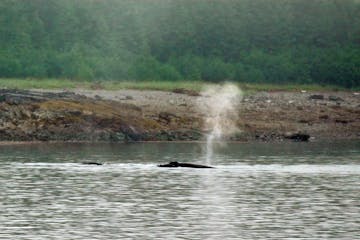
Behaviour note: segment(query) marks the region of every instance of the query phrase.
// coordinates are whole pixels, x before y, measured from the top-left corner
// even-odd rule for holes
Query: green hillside
[[[358,88],[360,84],[360,2],[355,0],[159,0],[30,0],[0,0],[0,78],[66,78],[76,80],[114,80],[118,81],[155,80],[182,81],[201,80],[213,82],[228,80],[243,83],[304,84],[336,85],[349,88]]]

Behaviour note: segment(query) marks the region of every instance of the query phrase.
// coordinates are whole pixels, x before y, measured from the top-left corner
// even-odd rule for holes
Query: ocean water
[[[125,144],[60,144],[0,145],[0,239],[360,239],[360,141],[347,141],[342,142],[302,143],[230,143],[226,145],[216,144],[211,162],[215,169],[159,168],[157,164],[173,161],[206,163],[206,143],[147,143]],[[105,163],[99,166],[81,164],[88,161]]]

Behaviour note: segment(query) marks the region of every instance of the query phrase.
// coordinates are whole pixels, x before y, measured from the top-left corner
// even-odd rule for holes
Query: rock
[[[302,119],[298,121],[299,123],[308,124],[312,121],[311,120],[303,119]]]
[[[14,130],[17,129],[17,126],[11,122],[6,122],[3,126],[4,129]]]
[[[133,100],[134,98],[133,97],[129,95],[124,95],[126,96],[117,96],[116,98],[120,100]]]
[[[52,99],[72,100],[89,99],[83,95],[79,95],[72,92],[62,92],[58,93],[46,92],[40,92],[25,90],[18,90],[0,89],[0,103],[5,102],[11,105],[27,104],[31,103],[40,102],[46,101]]]
[[[125,136],[125,141],[131,141],[129,142],[135,141],[139,141],[143,139],[143,134],[134,127],[130,125],[122,125],[121,127],[121,131]]]
[[[276,140],[281,140],[282,137],[278,134],[274,132],[270,133],[268,133],[256,134],[255,137],[256,139],[266,142]]]
[[[125,100],[131,100],[135,99],[131,96],[127,95],[125,98],[127,99]]]
[[[27,121],[26,120],[23,124],[16,126],[27,135],[31,135],[32,134],[36,131],[36,127],[34,123]]]
[[[74,116],[80,116],[84,113],[86,115],[92,114],[84,110],[83,111],[77,110],[67,110],[66,113]]]
[[[329,101],[334,101],[338,102],[341,101],[345,101],[341,98],[336,96],[331,95],[328,97]]]
[[[323,115],[319,116],[319,119],[321,119],[325,120],[329,119],[329,116],[327,115]]]
[[[158,116],[160,120],[164,120],[168,123],[172,121],[172,119],[176,118],[177,116],[174,114],[166,112],[160,112]]]
[[[205,131],[204,121],[205,113],[198,112],[194,106],[195,98],[173,93],[165,94],[161,92],[159,97],[164,97],[167,102],[162,102],[156,96],[154,101],[147,101],[151,95],[140,96],[136,94],[126,92],[119,96],[125,99],[127,94],[135,96],[135,101],[111,101],[114,95],[98,101],[94,100],[95,93],[88,94],[91,98],[83,97],[70,92],[62,93],[57,93],[10,90],[0,90],[0,139],[18,141],[23,140],[86,141],[124,142],[129,141],[183,141],[204,139]],[[243,131],[243,135],[235,136],[226,136],[223,140],[253,140],[256,133],[258,141],[282,141],[286,139],[301,141],[307,138],[297,134],[307,131],[312,134],[313,129],[318,139],[344,137],[358,138],[357,131],[359,127],[357,121],[360,109],[358,98],[349,93],[344,92],[308,93],[304,94],[298,93],[276,93],[272,96],[260,93],[255,96],[247,96],[240,111],[242,117],[237,123]],[[321,93],[324,97],[324,101],[314,100],[309,100],[309,95]],[[284,129],[297,130],[284,137]],[[343,101],[330,96],[341,97],[346,101]],[[200,98],[206,103],[206,97]],[[267,105],[266,100],[273,100]],[[169,105],[169,100],[175,105]],[[339,102],[343,106],[336,106]],[[310,124],[317,124],[311,128]],[[156,105],[158,101],[162,104]]]
[[[94,96],[95,100],[102,100],[102,97],[98,95],[96,95]]]
[[[24,108],[23,107],[22,111],[23,116],[26,116],[24,117],[30,119],[32,117],[32,113],[28,110]]]
[[[116,132],[110,135],[110,140],[113,142],[122,142],[126,141],[126,135],[121,132]]]
[[[324,95],[316,94],[312,95],[311,96],[310,94],[309,99],[314,100],[324,100]]]
[[[299,133],[287,133],[283,136],[287,139],[290,139],[296,141],[308,141],[310,137],[310,135],[305,133],[301,133],[297,132]]]
[[[350,121],[346,119],[335,119],[336,124],[337,123],[348,124]]]
[[[202,138],[202,134],[200,132],[192,130],[188,130],[184,129],[183,130],[171,131],[169,133],[169,140],[199,140]]]
[[[3,101],[10,105],[18,105],[23,104],[28,102],[30,101],[26,98],[21,97],[23,96],[15,95],[6,95],[2,97]]]
[[[197,92],[193,90],[190,90],[182,88],[177,88],[175,89],[171,92],[182,94],[186,94],[190,96],[199,96],[201,95]]]
[[[163,130],[161,131],[154,136],[154,140],[159,141],[170,141],[171,137],[169,133]]]

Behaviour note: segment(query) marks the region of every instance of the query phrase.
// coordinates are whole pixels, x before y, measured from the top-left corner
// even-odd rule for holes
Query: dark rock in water
[[[286,133],[284,137],[287,139],[289,139],[300,142],[301,141],[309,141],[310,136],[309,134],[301,133],[288,133],[287,135]]]
[[[167,164],[158,165],[158,167],[163,167],[174,168],[179,167],[196,168],[214,168],[210,166],[196,164],[188,163],[171,162]]]
[[[87,165],[103,165],[103,163],[95,162],[82,162],[82,164]]]

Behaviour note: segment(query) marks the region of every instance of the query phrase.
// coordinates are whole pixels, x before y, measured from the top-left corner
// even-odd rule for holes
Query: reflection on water
[[[160,143],[121,145],[99,144],[95,145],[81,144],[46,144],[23,146],[0,146],[0,239],[208,239],[356,239],[360,237],[360,153],[359,142],[342,142],[333,144],[230,144],[225,148],[217,149],[213,161],[217,169],[169,169],[157,168],[156,164],[174,160],[203,163],[203,144]],[[104,162],[103,166],[88,166],[79,163],[90,160]]]

